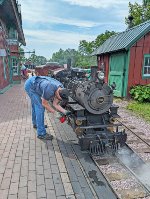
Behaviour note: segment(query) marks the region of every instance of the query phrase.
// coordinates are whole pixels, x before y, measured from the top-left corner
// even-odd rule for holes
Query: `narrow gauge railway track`
[[[92,160],[96,161],[91,157],[91,159],[89,153],[85,152],[86,153],[82,153],[77,145],[71,144],[69,137],[66,132],[65,136],[68,141],[69,142],[72,149],[73,155],[76,160],[78,163],[81,169],[91,190],[93,194],[93,199],[120,199],[118,196],[117,192],[113,189],[112,188],[103,174],[99,169],[97,166],[97,164],[94,165]],[[86,158],[86,162],[85,160]]]
[[[138,155],[131,149],[127,152],[125,148],[118,153],[114,156],[110,155],[102,156],[92,156],[93,161],[95,162],[95,167],[87,153],[82,153],[79,146],[73,143],[72,144],[72,139],[77,141],[77,140],[75,135],[73,131],[70,136],[71,128],[68,132],[67,125],[60,125],[60,130],[64,129],[64,133],[63,135],[70,144],[71,150],[73,154],[72,155],[77,162],[85,177],[87,183],[95,199],[101,198],[108,199],[150,199],[150,192],[149,188],[142,179],[139,178],[143,176],[138,176],[138,173],[135,173],[135,168],[133,163],[132,166],[134,167],[128,167],[131,165],[126,164],[125,166],[123,161],[126,160],[125,163],[129,162],[133,159],[139,159],[134,156]],[[144,166],[144,161],[140,159],[137,161]],[[123,156],[125,157],[123,159],[119,158]],[[129,160],[127,156],[132,158]],[[105,186],[100,185],[103,183]],[[129,148],[131,147],[126,146]],[[131,162],[134,163],[136,162]],[[111,192],[112,189],[112,194]]]
[[[53,126],[55,133],[59,138],[59,148],[62,154],[68,173],[71,182],[72,182],[73,189],[77,194],[77,187],[75,184],[80,184],[83,190],[85,189],[87,190],[85,195],[85,198],[82,194],[75,198],[92,199],[119,199],[119,198],[107,181],[99,169],[96,164],[94,164],[93,160],[88,152],[81,152],[80,147],[78,144],[78,139],[77,139],[75,134],[70,126],[63,124],[65,125],[60,125],[57,120],[50,120],[48,116],[47,119],[47,123]],[[71,175],[75,172],[77,176]],[[64,149],[65,147],[66,151],[65,153]],[[79,188],[79,192],[81,191]]]
[[[129,127],[119,120],[116,122],[120,122],[125,129],[128,136],[126,146],[117,152],[116,152],[114,156],[108,155],[102,157],[94,156],[92,157],[94,161],[112,187],[118,195],[119,198],[124,199],[137,199],[139,198],[150,199],[150,164],[150,145],[147,141],[147,140],[142,138],[138,133],[129,128]]]
[[[127,142],[126,142],[129,147],[139,155],[144,162],[150,163],[150,144],[149,140],[150,141],[144,134],[144,137],[142,132],[137,132],[135,127],[134,130],[133,130],[125,124],[119,119],[118,118],[117,122],[120,122],[125,129],[127,134]]]
[[[95,156],[91,156],[94,162],[108,183],[109,186],[116,196],[117,199],[150,199],[150,188],[149,184],[145,180],[144,176],[139,172],[139,170],[146,169],[145,160],[141,159],[138,153],[133,151],[135,150],[127,144],[123,149],[118,151],[119,152],[114,155],[116,156],[109,155],[105,155],[101,157]],[[72,150],[73,150],[75,159],[77,160],[80,167],[86,178],[90,188],[93,192],[94,198],[99,198],[99,192],[95,185],[91,183],[89,172],[86,165],[86,168],[85,165],[84,158],[79,157],[75,154],[80,154],[81,152],[76,153],[78,149],[78,146],[76,149],[76,146],[71,144],[71,142],[70,142]],[[135,133],[134,136],[130,136],[131,133],[129,129],[127,129],[129,138],[128,141],[130,143],[139,140],[139,143],[143,143],[139,136],[138,138]],[[66,132],[65,136],[69,142],[69,137]],[[145,146],[144,148],[148,146],[146,144],[144,141]],[[139,164],[141,166],[138,168]]]
[[[148,179],[143,174],[142,169],[143,171],[147,169],[147,173],[149,171],[146,164],[145,163],[127,144],[126,146],[117,152],[113,155],[107,154],[103,156],[92,156],[92,158],[114,191],[118,196],[119,199],[137,199],[139,198],[150,199],[150,183]]]
[[[105,178],[108,183],[109,186],[112,190],[116,196],[117,199],[150,199],[150,182],[147,182],[141,172],[140,173],[141,169],[147,169],[147,167],[144,160],[143,161],[140,157],[130,146],[126,145],[126,146],[117,152],[114,156],[110,155],[98,156],[91,156],[94,162]],[[91,184],[89,176],[89,172],[84,168],[84,164],[81,160],[82,158],[78,158],[76,154],[75,156],[89,184],[95,198],[97,198],[97,191],[95,191],[95,187]],[[76,146],[72,145],[72,149],[74,152],[75,155],[76,153]],[[66,133],[65,135],[66,137],[68,141],[70,141]]]

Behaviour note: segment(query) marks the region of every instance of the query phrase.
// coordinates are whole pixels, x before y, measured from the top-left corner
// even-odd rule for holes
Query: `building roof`
[[[18,1],[14,0],[0,0],[0,18],[1,18],[5,21],[6,25],[12,24],[14,26],[15,24],[16,30],[17,28],[19,42],[23,44],[24,45],[26,45],[25,39],[22,27],[22,22],[21,13],[19,7]]]
[[[12,8],[13,6],[14,13],[16,17],[16,22],[19,35],[20,42],[25,46],[26,44],[24,35],[22,25],[22,20],[21,11],[19,14],[19,7],[18,9],[19,4],[18,6],[18,1],[14,0],[11,0]]]
[[[103,54],[112,52],[117,51],[123,50],[127,50],[133,45],[140,39],[149,32],[150,32],[150,20],[147,21],[139,25],[132,28],[128,29],[125,31],[112,36],[105,41],[102,45],[95,50],[92,54],[93,55]]]

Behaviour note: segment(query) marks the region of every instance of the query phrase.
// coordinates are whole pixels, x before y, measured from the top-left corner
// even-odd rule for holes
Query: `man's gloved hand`
[[[71,115],[71,112],[66,110],[64,113],[64,115],[69,116]]]

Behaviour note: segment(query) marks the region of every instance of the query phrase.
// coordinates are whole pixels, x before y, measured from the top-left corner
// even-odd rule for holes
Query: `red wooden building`
[[[47,76],[51,75],[57,71],[64,70],[64,67],[58,63],[56,62],[48,62],[44,65],[36,66],[35,69],[35,74],[41,76]]]
[[[10,84],[20,82],[19,58],[19,52],[18,54],[19,48],[19,43],[25,45],[25,40],[22,27],[22,21],[20,7],[17,2],[16,0],[0,0],[0,93],[2,93],[6,90],[8,89]]]
[[[100,47],[92,53],[97,56],[98,68],[105,71],[105,81],[111,84],[114,82],[116,83],[116,89],[114,93],[115,96],[124,97],[128,97],[131,86],[138,85],[145,85],[150,84],[150,20],[146,22],[115,35],[106,40]]]

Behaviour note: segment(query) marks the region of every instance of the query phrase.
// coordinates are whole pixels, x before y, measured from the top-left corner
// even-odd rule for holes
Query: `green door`
[[[114,81],[116,85],[116,89],[114,91],[114,96],[120,97],[124,97],[124,93],[125,79],[125,66],[126,54],[124,53],[118,53],[120,54],[115,54],[110,56],[109,73],[109,85],[111,85]]]

